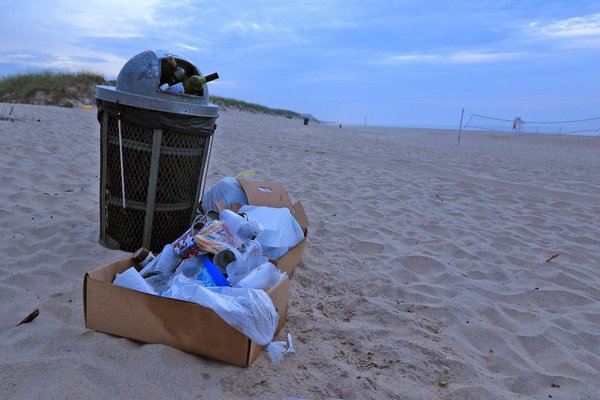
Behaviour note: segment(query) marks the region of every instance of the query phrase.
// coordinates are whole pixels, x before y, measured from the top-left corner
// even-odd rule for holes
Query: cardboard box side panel
[[[261,352],[264,348],[265,346],[257,344],[258,343],[251,342],[251,345],[249,349],[248,360],[248,365],[252,364],[259,356]]]
[[[89,273],[84,274],[83,287],[83,297],[84,317],[84,322],[86,327],[88,327],[87,308],[87,284],[89,277]]]
[[[271,262],[278,267],[282,272],[287,272],[290,277],[298,264],[299,264],[303,257],[307,239],[305,238],[297,245],[291,249],[283,256],[278,259],[270,259],[270,263]]]
[[[293,206],[293,214],[295,218],[301,227],[305,232],[305,238],[306,236],[306,228],[308,227],[309,223],[308,217],[303,206],[302,205],[300,201],[297,201]]]
[[[88,278],[87,287],[87,314],[86,326],[92,329],[149,343],[164,344],[188,352],[202,355],[236,365],[244,366],[248,365],[247,355],[250,342],[248,338],[225,322],[213,311],[193,303],[163,298],[123,288]]]
[[[209,357],[243,367],[248,366],[248,351],[251,341],[242,333],[227,323],[213,311],[193,303],[179,301],[180,305],[167,307],[157,316],[162,320],[166,321],[170,319],[169,341],[165,343],[179,349]]]
[[[86,327],[119,336],[126,337],[148,343],[164,344],[185,351],[205,356],[243,367],[247,366],[258,357],[263,346],[254,343],[219,317],[214,311],[193,303],[151,295],[112,285],[114,274],[122,272],[131,266],[133,259],[125,259],[87,273],[84,278],[84,311]],[[268,291],[279,315],[278,331],[283,327],[287,317],[289,286],[289,278],[286,277],[276,286]],[[107,281],[92,279],[93,275],[101,277]]]
[[[286,321],[287,317],[288,304],[289,294],[289,278],[286,276],[273,290],[269,291],[269,295],[272,300],[275,307],[278,313],[279,319],[277,328],[276,333],[282,328]]]
[[[277,326],[275,334],[277,334],[282,328],[286,322],[287,316],[289,293],[289,278],[285,277],[277,286],[269,290],[268,292],[277,310],[279,318],[278,326]],[[254,342],[251,342],[248,358],[250,364],[256,360],[265,346],[260,345]]]

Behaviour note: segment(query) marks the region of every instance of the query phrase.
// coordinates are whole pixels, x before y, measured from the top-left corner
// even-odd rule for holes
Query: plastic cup
[[[260,265],[251,271],[239,281],[237,282],[236,287],[260,289],[267,289],[273,286],[279,282],[283,275],[272,263],[268,262]]]
[[[262,226],[259,221],[249,221],[242,216],[230,210],[227,209],[220,212],[219,219],[223,221],[227,230],[233,237],[242,242],[245,242],[253,239],[262,232]]]

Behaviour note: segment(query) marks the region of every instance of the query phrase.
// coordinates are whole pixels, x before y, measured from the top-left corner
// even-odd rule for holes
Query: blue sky
[[[367,124],[458,128],[461,110],[466,109],[465,116],[476,113],[503,118],[521,117],[532,122],[600,117],[600,2],[580,0],[523,0],[469,1],[465,0],[315,1],[269,1],[89,0],[84,2],[68,0],[23,0],[4,7],[0,35],[0,76],[39,69],[90,70],[114,79],[128,58],[148,49],[165,49],[189,58],[205,74],[217,71],[222,78],[210,84],[210,93],[315,115],[319,119],[349,124]]]

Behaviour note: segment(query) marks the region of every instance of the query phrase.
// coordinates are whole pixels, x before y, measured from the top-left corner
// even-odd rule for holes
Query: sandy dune
[[[312,223],[306,256],[291,280],[289,316],[285,329],[294,335],[296,351],[275,368],[263,354],[249,369],[230,366],[160,345],[149,345],[84,329],[81,282],[85,272],[127,255],[98,245],[99,127],[94,110],[15,105],[13,121],[0,119],[0,399],[162,398],[291,399],[598,399],[600,358],[600,138],[463,132],[459,146],[456,131],[303,125],[298,120],[221,110],[210,163],[208,185],[244,170],[254,170],[258,176],[283,182],[293,199],[301,199]],[[15,325],[36,308],[40,316],[29,324]],[[12,105],[0,104],[0,116],[6,116]]]

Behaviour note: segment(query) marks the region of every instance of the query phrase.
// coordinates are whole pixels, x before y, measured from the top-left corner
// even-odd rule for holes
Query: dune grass
[[[72,107],[74,102],[90,103],[90,99],[94,97],[95,85],[108,83],[102,75],[90,72],[78,72],[74,73],[49,71],[22,73],[4,77],[0,79],[0,101],[30,104],[61,105],[60,106]]]
[[[301,118],[301,114],[293,111],[282,109],[275,109],[271,108],[258,104],[245,102],[245,101],[230,98],[226,98],[218,96],[210,96],[210,101],[215,104],[223,107],[230,108],[235,108],[246,111],[268,114],[284,116],[288,118]]]
[[[105,85],[114,86],[116,82],[107,80],[102,75],[91,72],[60,72],[47,70],[40,72],[21,73],[9,76],[0,77],[0,102],[13,103],[55,105],[66,107],[72,107],[76,104],[95,104],[95,85]],[[210,102],[225,108],[234,108],[246,111],[274,115],[284,116],[288,118],[302,118],[301,114],[288,110],[271,108],[257,104],[235,99],[216,96],[210,96]]]

